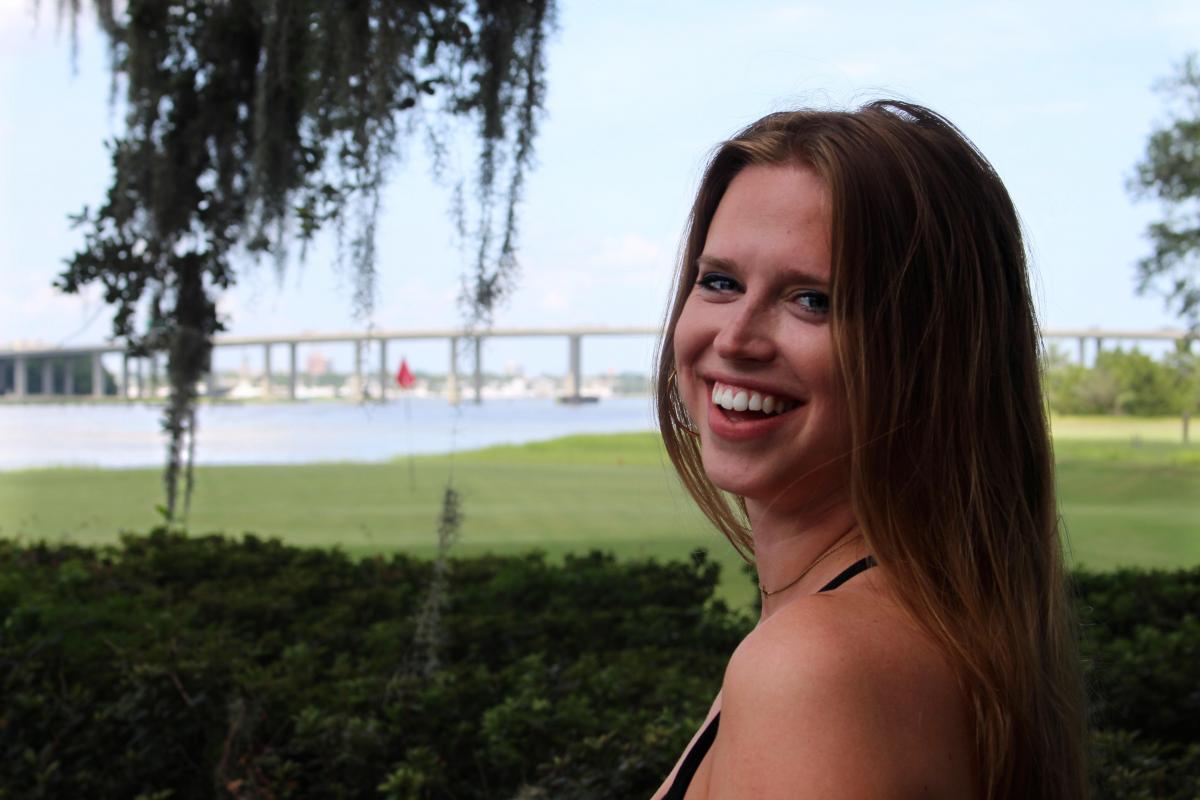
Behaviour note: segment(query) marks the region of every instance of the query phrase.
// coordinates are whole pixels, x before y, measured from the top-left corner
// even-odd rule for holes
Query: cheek
[[[828,433],[831,437],[844,444],[849,442],[849,417],[843,382],[833,363],[832,354],[826,353],[814,360],[817,367],[814,376],[814,390],[819,393],[823,416]]]
[[[679,372],[689,371],[694,367],[699,348],[698,343],[699,338],[696,323],[697,321],[689,300],[683,308],[675,326],[673,337],[673,349],[676,368]]]
[[[693,304],[689,301],[685,306],[676,324],[673,339],[673,350],[680,396],[694,417],[702,408],[703,383],[695,376],[698,362],[705,349],[706,336],[703,329],[702,319],[698,318]]]
[[[812,401],[819,407],[821,416],[834,423],[845,411],[845,396],[843,382],[836,367],[832,344],[826,332],[818,337],[795,337],[796,344],[790,351],[789,360],[796,373],[802,377],[810,392]]]

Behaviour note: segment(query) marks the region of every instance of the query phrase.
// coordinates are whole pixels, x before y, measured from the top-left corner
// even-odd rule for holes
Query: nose
[[[764,362],[772,360],[776,354],[776,346],[773,330],[773,323],[770,312],[754,304],[744,303],[726,320],[714,339],[714,349],[720,358],[736,361],[755,361]]]

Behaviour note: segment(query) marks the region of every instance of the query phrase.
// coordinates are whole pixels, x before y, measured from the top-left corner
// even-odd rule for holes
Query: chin
[[[767,479],[752,467],[748,468],[724,456],[707,456],[702,452],[702,461],[706,476],[718,488],[726,492],[746,498],[756,498],[764,496],[772,491],[772,486],[776,481]],[[774,487],[777,492],[780,487]]]
[[[767,504],[779,511],[788,509],[801,510],[830,499],[847,496],[848,478],[845,461],[835,468],[825,464],[818,468],[809,462],[771,465],[759,462],[752,464],[718,454],[706,455],[702,453],[702,460],[707,477],[717,488],[747,500]]]

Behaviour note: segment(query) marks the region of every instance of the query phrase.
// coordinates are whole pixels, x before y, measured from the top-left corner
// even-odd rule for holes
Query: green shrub
[[[1075,579],[1082,633],[1082,645],[1092,701],[1092,724],[1108,729],[1134,730],[1151,739],[1177,743],[1200,742],[1200,629],[1200,568],[1173,572],[1125,569],[1107,573],[1077,572]]]
[[[444,622],[444,668],[430,681],[410,674],[413,616],[428,578],[429,563],[400,556],[355,562],[336,551],[304,550],[254,538],[188,537],[157,531],[146,537],[126,537],[115,550],[0,544],[0,653],[4,675],[0,700],[0,798],[169,796],[173,800],[214,797],[506,797],[560,784],[569,765],[590,769],[599,796],[640,792],[666,775],[718,687],[725,658],[750,622],[712,599],[718,568],[701,557],[691,564],[619,563],[597,553],[552,566],[540,555],[453,562],[453,594]]]
[[[450,604],[443,618],[441,671],[422,679],[413,668],[413,619],[430,574],[429,563],[403,556],[355,561],[335,550],[304,550],[257,538],[188,537],[159,530],[106,549],[0,543],[0,798],[389,798],[598,798],[650,796],[693,734],[720,682],[726,659],[753,621],[713,600],[718,568],[700,555],[690,563],[621,562],[597,552],[552,565],[539,555],[452,561]],[[1200,778],[1200,698],[1195,666],[1200,660],[1200,569],[1170,573],[1125,571],[1076,575],[1093,708],[1093,772],[1099,798],[1194,798]]]
[[[1093,800],[1194,800],[1200,796],[1200,744],[1193,743],[1189,745],[1169,744],[1143,739],[1135,733],[1118,730],[1093,730],[1091,739],[1093,759],[1096,765]]]

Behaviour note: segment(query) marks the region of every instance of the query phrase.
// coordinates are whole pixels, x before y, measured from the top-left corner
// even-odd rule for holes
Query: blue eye
[[[812,291],[806,291],[796,294],[793,298],[805,311],[818,314],[827,314],[829,310],[829,296],[823,293]]]
[[[740,285],[733,279],[720,273],[710,272],[699,277],[696,282],[696,285],[702,288],[719,292],[736,291],[740,289]]]

